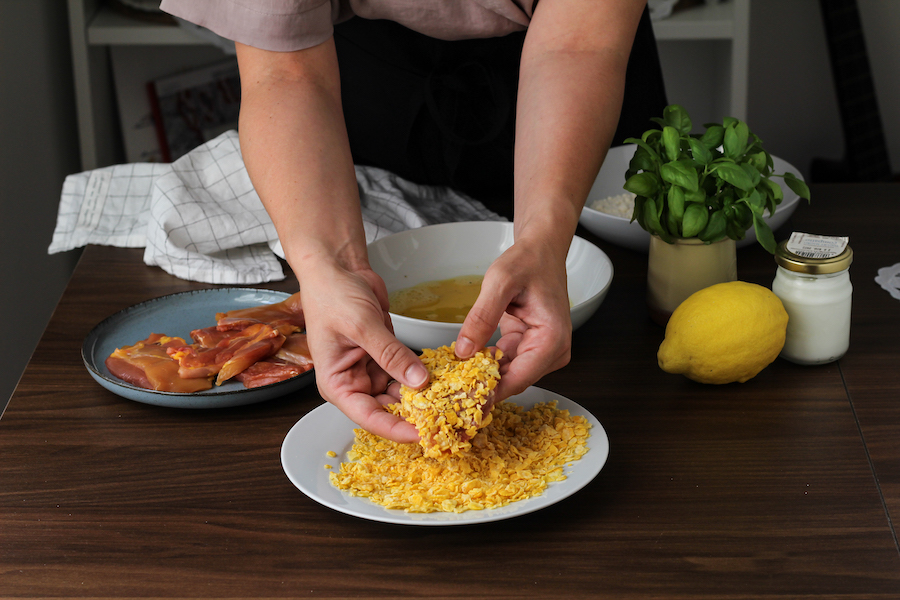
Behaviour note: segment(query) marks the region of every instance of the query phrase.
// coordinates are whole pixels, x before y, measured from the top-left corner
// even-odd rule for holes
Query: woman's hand
[[[559,252],[552,252],[537,240],[517,240],[515,244],[500,256],[487,271],[479,297],[466,318],[456,344],[456,353],[461,358],[468,358],[487,343],[499,323],[502,336],[496,345],[505,353],[501,363],[501,379],[496,390],[494,403],[522,392],[546,374],[565,366],[570,358],[572,332],[565,266],[565,253],[559,261]]]
[[[418,357],[394,337],[388,313],[387,293],[383,282],[370,268],[353,271],[330,265],[306,274],[301,286],[301,300],[306,319],[308,339],[315,366],[316,380],[320,394],[361,427],[374,434],[402,443],[419,441],[419,435],[414,426],[400,418],[383,410],[383,405],[394,402],[398,399],[386,392],[392,378],[412,387],[420,387],[427,382],[428,374]],[[392,393],[398,393],[395,385]]]

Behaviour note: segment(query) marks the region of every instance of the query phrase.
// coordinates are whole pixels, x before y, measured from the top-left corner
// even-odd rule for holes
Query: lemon
[[[788,315],[779,298],[770,290],[760,285],[739,281],[735,281],[711,286],[694,293],[681,303],[672,315],[666,327],[665,338],[659,348],[657,357],[660,368],[669,373],[682,374],[695,381],[712,384],[722,384],[748,381],[774,361],[784,346]]]

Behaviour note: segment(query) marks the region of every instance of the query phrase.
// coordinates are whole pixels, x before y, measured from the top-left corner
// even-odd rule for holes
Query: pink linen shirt
[[[293,51],[317,45],[331,37],[334,25],[355,16],[367,19],[388,19],[430,37],[446,40],[498,37],[527,28],[537,0],[163,0],[159,7],[170,14],[206,28],[225,38],[262,49],[276,51]]]

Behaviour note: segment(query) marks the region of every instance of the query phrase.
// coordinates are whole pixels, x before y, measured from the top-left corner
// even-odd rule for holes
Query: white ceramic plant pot
[[[677,239],[671,245],[655,235],[651,237],[648,260],[647,301],[651,319],[664,327],[672,313],[685,299],[695,292],[718,283],[737,280],[736,255],[736,245],[734,240],[727,238],[708,244],[696,238]]]

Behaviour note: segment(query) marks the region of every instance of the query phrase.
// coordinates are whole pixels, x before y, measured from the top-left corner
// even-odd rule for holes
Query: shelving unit
[[[690,110],[696,124],[712,120],[719,121],[725,115],[747,119],[749,49],[750,0],[728,0],[724,2],[713,2],[678,12],[665,19],[654,22],[654,31],[657,39],[669,100],[698,107],[698,111]]]
[[[723,2],[717,1],[675,12],[668,18],[654,22],[654,31],[658,40],[679,40],[684,41],[704,39],[733,39],[738,37],[740,29],[747,30],[743,25],[749,24],[749,0],[728,0]]]
[[[148,46],[148,52],[159,46],[204,46],[207,42],[177,26],[136,20],[113,11],[100,0],[68,0],[77,111],[83,170],[88,170],[121,161],[122,148],[118,127],[110,65],[109,48],[117,46]],[[654,22],[654,30],[659,43],[667,87],[677,95],[678,83],[684,79],[682,72],[691,70],[697,54],[711,58],[708,68],[714,72],[707,83],[711,93],[731,116],[742,118],[746,117],[749,32],[749,0],[728,0],[707,4],[677,12],[666,19]],[[680,61],[678,56],[686,52],[691,61]]]
[[[202,45],[204,41],[179,27],[171,25],[146,22],[131,18],[116,12],[105,6],[101,6],[89,24],[87,31],[87,40],[90,45]]]

